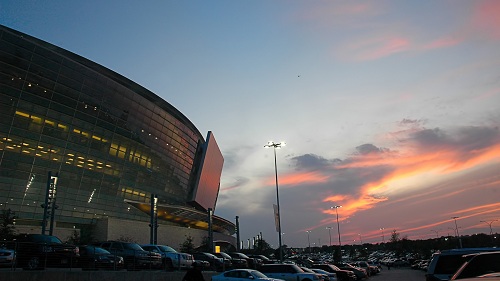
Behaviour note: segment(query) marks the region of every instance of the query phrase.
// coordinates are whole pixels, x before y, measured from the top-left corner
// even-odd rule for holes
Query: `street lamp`
[[[335,205],[337,206],[332,206],[331,209],[335,208],[336,214],[337,225],[338,233],[339,250],[340,254],[340,261],[342,260],[341,243],[341,238],[340,229],[338,213],[338,208],[340,208],[343,206],[339,205]]]
[[[385,245],[385,241],[384,230],[385,228],[382,227],[382,228],[379,229],[383,232],[382,233],[383,242]]]
[[[331,238],[331,231],[332,227],[326,227],[327,230],[328,228],[329,236],[329,243],[330,241],[329,245],[331,246],[332,245]]]
[[[431,231],[436,233],[436,237],[439,238],[438,233],[438,231],[436,230],[431,230]]]
[[[358,234],[360,241],[361,245],[363,245],[362,238],[361,239],[361,234]]]
[[[282,243],[281,218],[280,213],[279,193],[278,184],[278,175],[277,166],[276,153],[276,149],[280,149],[281,147],[286,145],[286,143],[284,142],[276,143],[272,141],[270,141],[263,147],[268,148],[272,147],[274,152],[275,175],[276,188],[277,208],[277,219],[279,238],[279,255],[281,264],[283,262]]]
[[[494,234],[493,233],[492,228],[492,223],[496,221],[499,221],[495,219],[496,220],[489,221],[491,222],[483,221],[482,220],[479,222],[483,222],[489,225],[490,229],[490,235]]]
[[[305,231],[307,232],[308,242],[308,246],[310,254],[311,252],[311,248],[310,239],[310,235],[308,235],[312,232],[309,230]]]
[[[457,239],[458,237],[459,243],[460,248],[462,248],[462,242],[459,234],[458,229],[457,221],[455,221],[459,218],[458,216],[455,216],[451,218],[454,219],[455,225],[456,235]]]

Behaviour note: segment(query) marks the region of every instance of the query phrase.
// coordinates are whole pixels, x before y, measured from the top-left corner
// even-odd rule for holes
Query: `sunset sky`
[[[159,95],[186,115],[203,134],[212,130],[225,158],[220,191],[215,214],[234,222],[237,215],[240,219],[241,238],[246,242],[261,232],[266,241],[277,248],[279,238],[274,225],[273,206],[276,202],[274,151],[263,147],[269,141],[285,141],[288,145],[277,151],[277,160],[283,239],[284,244],[295,247],[325,245],[338,243],[336,213],[332,206],[343,205],[338,211],[342,244],[388,241],[393,230],[410,239],[423,239],[455,234],[455,216],[459,234],[490,233],[489,221],[494,232],[500,232],[500,0],[443,0],[303,1],[289,0],[219,1],[96,1],[29,1],[5,0],[0,3],[0,23],[64,48],[114,70]]]

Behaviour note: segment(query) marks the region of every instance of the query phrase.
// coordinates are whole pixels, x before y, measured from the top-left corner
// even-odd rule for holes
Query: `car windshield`
[[[219,254],[218,252],[218,256],[220,256],[227,259],[232,259],[231,256],[228,255],[228,254],[220,252]]]
[[[242,253],[230,253],[229,255],[233,257],[238,258],[248,259],[249,257]]]
[[[37,235],[35,236],[34,237],[34,241],[38,242],[47,243],[53,243],[62,244],[62,241],[58,238],[54,236],[44,235]]]
[[[250,273],[255,277],[260,278],[268,278],[268,277],[259,271],[255,270]]]
[[[87,252],[91,253],[104,254],[110,254],[110,252],[102,248],[93,246],[87,246],[86,248]]]
[[[143,250],[138,244],[132,243],[128,243],[123,245],[124,249],[126,249],[138,251],[143,251]]]
[[[159,248],[161,252],[171,252],[176,253],[178,252],[174,249],[168,246],[160,245],[156,246]]]

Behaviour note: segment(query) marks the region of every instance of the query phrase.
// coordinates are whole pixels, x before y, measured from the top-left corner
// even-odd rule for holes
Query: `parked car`
[[[319,281],[320,279],[319,275],[315,273],[305,272],[298,266],[294,264],[267,264],[261,266],[259,270],[261,272],[267,276],[273,278],[282,279],[288,281]]]
[[[324,270],[330,272],[336,273],[338,281],[353,281],[357,279],[356,275],[352,271],[348,270],[343,270],[334,265],[330,264],[313,264],[311,268],[323,269]]]
[[[251,269],[233,269],[235,270],[230,270],[220,274],[212,276],[212,281],[236,281],[240,280],[243,281],[247,280],[260,281],[285,281],[281,279],[270,278],[264,274],[259,271]]]
[[[330,278],[328,274],[320,273],[317,272],[310,269],[306,267],[299,267],[305,272],[312,273],[317,275],[319,279],[317,280],[330,281]]]
[[[0,248],[0,267],[15,267],[16,265],[16,254],[15,250],[11,249],[8,249],[6,245],[1,245]]]
[[[124,267],[128,270],[137,270],[144,269],[161,268],[162,259],[160,254],[144,250],[140,245],[136,243],[117,241],[107,241],[105,242],[94,243],[93,245],[101,247],[109,251],[111,253],[123,257],[124,261]]]
[[[198,253],[193,253],[193,256],[196,261],[205,261],[209,263],[210,265],[210,269],[214,270],[215,271],[225,271],[225,270],[230,268],[230,263],[228,259],[226,265],[223,258],[216,257],[216,256],[210,253],[202,252],[196,252]]]
[[[262,260],[262,264],[270,264],[277,263],[277,261],[269,259],[267,256],[263,255],[248,255],[249,257],[261,259]]]
[[[457,271],[450,280],[457,280],[467,278],[477,277],[481,277],[488,280],[490,280],[484,276],[492,276],[492,274],[496,274],[496,277],[500,277],[500,251],[495,252],[484,252],[463,256],[467,260]]]
[[[231,252],[226,254],[230,255],[233,259],[235,258],[239,259],[243,259],[247,261],[248,268],[257,269],[262,265],[262,260],[258,258],[252,258],[242,253],[236,252]]]
[[[144,250],[154,252],[160,254],[162,259],[162,267],[168,270],[173,270],[174,268],[183,269],[191,268],[194,261],[193,255],[186,253],[182,253],[178,252],[170,246],[163,245],[147,244],[140,245]]]
[[[78,264],[84,270],[101,269],[118,270],[123,269],[124,265],[124,261],[123,257],[112,254],[108,251],[100,247],[92,245],[80,245],[79,248],[80,256]]]
[[[316,269],[315,268],[311,269],[311,270],[317,273],[319,273],[327,275],[330,281],[337,281],[337,277],[336,273],[326,271],[321,269]]]
[[[335,263],[334,265],[341,269],[351,271],[356,275],[357,280],[361,280],[363,279],[368,278],[368,274],[366,270],[359,267],[354,266],[348,263]]]
[[[27,270],[42,269],[46,267],[73,267],[77,264],[79,256],[79,249],[77,246],[63,243],[60,239],[55,236],[38,234],[22,234],[16,236],[14,239],[18,265]]]
[[[231,256],[224,252],[220,252],[218,253],[213,253],[215,256],[223,258],[231,261],[231,267],[232,269],[241,268],[248,268],[248,263],[246,259],[236,258],[231,257]]]
[[[366,261],[355,261],[357,262],[353,262],[352,265],[365,269],[369,277],[377,274],[380,272],[380,268],[376,266],[372,265],[371,265]]]
[[[463,248],[457,249],[445,250],[434,254],[427,268],[427,271],[425,275],[427,281],[442,281],[449,280],[460,267],[466,260],[464,255],[477,253],[482,252],[487,252],[498,251],[498,248]]]

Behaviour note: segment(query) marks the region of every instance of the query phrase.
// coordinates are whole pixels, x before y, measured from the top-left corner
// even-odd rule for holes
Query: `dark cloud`
[[[404,118],[403,120],[398,123],[401,125],[418,125],[423,122],[420,120],[412,119],[408,119]]]
[[[457,145],[461,146],[465,148],[469,151],[485,148],[493,145],[498,143],[500,136],[498,128],[484,127],[465,127],[460,129],[458,133],[458,137],[456,141]]]
[[[452,148],[459,151],[468,152],[479,149],[482,149],[498,143],[500,136],[498,128],[473,126],[469,127],[462,127],[454,131],[446,132],[438,128],[432,129],[425,129],[414,133],[410,135],[410,139],[418,144],[421,150],[431,150],[446,147]]]
[[[382,150],[375,146],[376,145],[370,144],[364,144],[357,147],[356,148],[356,149],[358,153],[363,155],[368,154],[381,152]]]
[[[425,129],[411,134],[410,138],[417,142],[421,147],[426,148],[430,148],[439,147],[450,143],[450,139],[448,135],[443,131],[438,128],[433,129]]]
[[[319,170],[331,166],[332,164],[340,161],[339,159],[329,160],[320,156],[313,154],[304,154],[304,155],[292,157],[291,160],[295,162],[295,166],[297,170]]]

